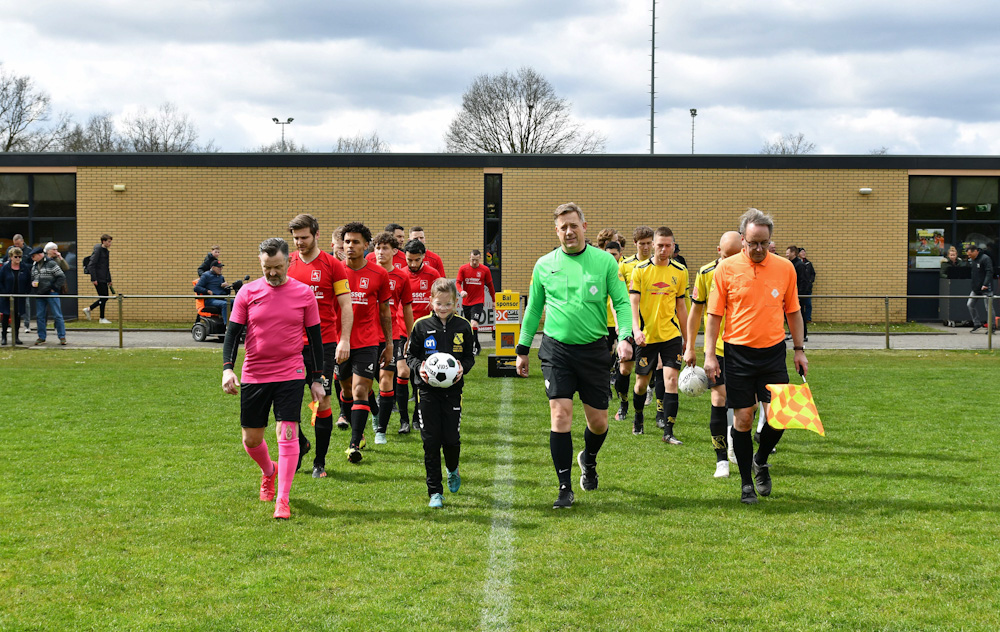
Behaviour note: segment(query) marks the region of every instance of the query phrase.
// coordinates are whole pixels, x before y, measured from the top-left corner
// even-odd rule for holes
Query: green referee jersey
[[[617,263],[611,254],[592,246],[586,246],[580,253],[570,255],[558,248],[540,258],[534,266],[527,305],[522,323],[519,346],[530,347],[544,308],[546,316],[543,332],[548,336],[566,344],[587,344],[607,335],[607,299],[610,298],[618,317],[620,339],[630,336],[632,317],[626,286],[619,280]]]

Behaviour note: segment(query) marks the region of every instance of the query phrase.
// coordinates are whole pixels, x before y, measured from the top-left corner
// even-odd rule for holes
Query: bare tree
[[[505,71],[496,75],[485,74],[478,76],[464,94],[461,109],[451,123],[445,137],[447,152],[483,153],[599,153],[604,151],[606,138],[598,133],[585,130],[570,118],[571,104],[556,95],[552,85],[532,68],[522,66],[515,75]]]
[[[36,88],[32,79],[27,76],[19,76],[0,67],[0,152],[39,152],[58,147],[69,128],[70,123],[68,115],[60,115],[54,124],[49,126],[44,125],[51,117],[51,97],[45,92]]]
[[[803,154],[809,154],[815,152],[815,144],[805,139],[805,135],[801,132],[797,134],[789,133],[783,135],[778,139],[772,142],[765,141],[759,153],[764,154],[786,155]]]
[[[883,145],[878,148],[869,149],[868,154],[871,155],[888,155],[889,151],[889,148]]]
[[[174,103],[166,102],[155,112],[148,112],[144,106],[136,113],[124,119],[122,127],[123,136],[130,150],[138,152],[160,152],[173,153],[217,150],[211,140],[205,147],[197,145],[198,131],[188,114],[180,112]]]
[[[364,134],[360,132],[353,137],[339,137],[336,144],[332,150],[336,153],[386,153],[390,151],[390,145],[381,139],[376,131],[373,131],[368,134]]]
[[[293,139],[284,140],[284,148],[281,140],[277,140],[269,144],[263,144],[249,151],[259,153],[310,153],[309,149],[303,145],[297,145]]]
[[[63,141],[63,150],[74,152],[121,152],[128,151],[128,144],[124,138],[118,131],[113,116],[109,111],[101,114],[92,115],[84,127],[78,123],[73,126]]]

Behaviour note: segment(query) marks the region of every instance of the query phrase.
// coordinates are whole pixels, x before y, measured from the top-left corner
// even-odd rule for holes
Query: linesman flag
[[[777,429],[809,429],[825,437],[825,431],[820,419],[808,384],[803,380],[803,385],[783,384],[769,384],[765,386],[772,394],[770,406],[768,410],[767,419],[768,424]]]

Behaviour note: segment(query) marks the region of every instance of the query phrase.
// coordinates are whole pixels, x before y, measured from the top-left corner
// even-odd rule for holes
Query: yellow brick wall
[[[288,239],[287,221],[302,211],[313,214],[319,220],[321,245],[329,251],[331,230],[349,221],[363,221],[375,234],[391,221],[425,228],[428,247],[443,258],[448,276],[454,276],[472,248],[482,248],[483,224],[483,174],[481,169],[324,168],[289,168],[83,167],[78,170],[77,230],[81,251],[88,251],[104,231],[114,236],[110,260],[115,289],[124,294],[191,294],[197,268],[213,243],[221,244],[225,278],[231,282],[249,273],[252,279],[261,275],[256,248],[263,239],[276,236]],[[137,300],[129,302],[124,318],[159,320],[194,320],[194,301],[177,300]],[[113,184],[126,184],[126,191],[117,193],[112,190]]]
[[[478,168],[322,168],[82,167],[77,171],[79,252],[87,252],[103,231],[114,235],[111,264],[116,290],[125,294],[188,294],[197,269],[212,243],[220,243],[227,280],[259,275],[256,245],[268,236],[288,237],[287,221],[299,212],[310,212],[319,218],[321,244],[327,249],[332,229],[348,221],[361,220],[377,233],[389,221],[425,227],[429,248],[444,257],[448,276],[453,277],[471,249],[483,247],[483,170]],[[526,293],[534,260],[557,245],[550,213],[558,204],[573,200],[584,208],[592,240],[603,227],[614,227],[628,235],[639,224],[671,226],[693,275],[699,266],[714,258],[720,232],[737,228],[738,217],[750,205],[772,214],[776,225],[774,237],[780,253],[790,244],[806,246],[817,271],[816,294],[906,294],[908,181],[906,170],[668,169],[556,169],[506,168],[503,172],[503,283],[505,288]],[[882,302],[816,298],[813,318],[819,321],[878,321],[885,317]],[[193,319],[193,300],[131,302],[125,318],[183,321]],[[895,301],[892,318],[905,319],[905,301]],[[113,184],[126,184],[126,192],[113,193]],[[858,195],[860,186],[874,189],[870,196]]]
[[[613,226],[630,239],[637,225],[670,226],[687,262],[693,283],[697,268],[715,258],[719,237],[725,230],[737,230],[739,217],[750,205],[771,214],[775,222],[774,240],[781,255],[790,244],[806,247],[817,272],[814,294],[906,294],[908,178],[904,170],[572,169],[505,169],[503,175],[504,286],[524,293],[529,288],[531,267],[539,255],[558,245],[550,212],[559,204],[572,201],[583,207],[588,225],[587,236],[595,242],[599,230]],[[885,319],[882,300],[813,299],[813,320],[878,322]],[[905,300],[892,302],[892,319],[905,320]],[[872,187],[873,193],[864,197],[857,192],[860,187]],[[634,246],[629,243],[625,253],[634,254]]]

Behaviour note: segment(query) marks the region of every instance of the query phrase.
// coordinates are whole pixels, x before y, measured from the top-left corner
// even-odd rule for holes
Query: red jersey
[[[484,287],[489,289],[491,297],[496,295],[491,273],[488,267],[482,264],[473,268],[470,263],[460,267],[456,280],[459,292],[464,290],[467,294],[462,300],[462,305],[475,305],[484,303]]]
[[[396,250],[392,258],[393,267],[397,269],[402,268],[406,268],[407,264],[405,254],[402,250]],[[366,261],[379,266],[376,257],[374,250],[366,255]]]
[[[394,268],[389,274],[390,302],[393,319],[393,338],[398,339],[402,337],[407,337],[409,333],[406,329],[403,306],[412,304],[412,294],[409,281],[409,275],[402,269]]]
[[[444,276],[435,268],[424,262],[419,271],[414,273],[411,269],[407,268],[412,296],[412,308],[414,321],[427,315],[431,312],[430,307],[431,294],[430,290],[435,280]]]
[[[354,270],[349,266],[345,266],[351,290],[352,304],[354,319],[350,345],[352,350],[376,345],[385,340],[379,314],[379,304],[388,302],[390,295],[388,272],[380,266],[366,262],[360,270]]]
[[[445,269],[441,257],[435,253],[429,250],[426,250],[424,261],[425,263],[430,265],[443,273]]]
[[[321,323],[322,339],[324,343],[339,343],[340,331],[339,304],[336,297],[350,292],[346,271],[344,264],[328,253],[321,251],[317,257],[308,263],[302,262],[299,251],[294,251],[289,255],[288,276],[306,284],[314,293],[319,309]],[[305,344],[309,342],[304,338]]]

